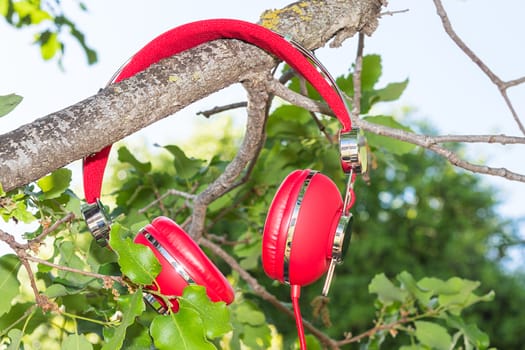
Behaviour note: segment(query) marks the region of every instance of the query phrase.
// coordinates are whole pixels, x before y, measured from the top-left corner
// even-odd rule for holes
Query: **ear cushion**
[[[296,220],[291,243],[290,254],[288,265],[288,284],[303,286],[314,282],[327,271],[331,259],[332,247],[337,226],[342,213],[342,200],[337,186],[325,175],[315,172],[308,182],[305,182],[311,170],[294,171],[283,181],[272,202],[268,215],[263,234],[263,266],[268,276],[284,283],[284,255],[287,237],[290,229],[291,219],[296,203],[299,203],[299,210]]]
[[[206,287],[206,291],[211,300],[216,301],[223,301],[229,304],[234,301],[234,291],[226,279],[218,269],[184,230],[169,218],[163,217],[158,217],[145,227],[145,230],[151,234],[159,243],[184,269],[192,280],[197,284]],[[162,272],[157,276],[156,280],[160,287],[162,293],[166,295],[181,295],[184,288],[188,284],[175,269],[152,245],[142,234],[138,234],[134,242],[150,246],[162,265]]]
[[[262,261],[264,270],[269,277],[284,283],[284,262],[285,248],[289,225],[295,204],[304,181],[309,174],[309,170],[296,170],[288,175],[283,181],[279,187],[273,199],[269,209],[264,227],[262,243]]]

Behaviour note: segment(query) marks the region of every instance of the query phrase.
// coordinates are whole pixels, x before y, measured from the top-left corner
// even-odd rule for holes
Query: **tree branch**
[[[265,128],[269,95],[265,88],[267,80],[271,80],[271,77],[266,74],[256,75],[247,80],[243,84],[248,93],[248,100],[247,111],[248,115],[247,122],[246,133],[240,148],[236,156],[228,165],[222,174],[211,184],[203,191],[195,197],[192,218],[192,222],[189,233],[195,240],[200,237],[204,229],[205,216],[207,207],[209,204],[235,187],[235,181],[242,173],[248,164],[255,161],[264,142],[265,138]]]
[[[102,90],[97,94],[75,104],[0,136],[0,182],[5,190],[9,191],[39,178],[54,170],[86,156],[180,110],[189,104],[230,85],[242,81],[254,73],[269,72],[276,64],[274,58],[258,48],[236,40],[215,40],[162,61],[131,78]],[[288,34],[309,49],[314,49],[324,45],[334,36],[337,44],[360,29],[370,34],[376,29],[383,0],[357,1],[326,0],[306,2],[299,10],[296,3],[278,10],[264,12],[260,23],[277,32]]]

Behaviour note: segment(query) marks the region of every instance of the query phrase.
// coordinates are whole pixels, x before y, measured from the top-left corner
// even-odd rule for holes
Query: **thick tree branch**
[[[249,75],[259,72],[269,72],[277,63],[270,55],[255,47],[236,40],[218,40],[200,46],[154,65],[145,71],[131,78],[111,86],[92,96],[74,105],[46,116],[6,134],[0,136],[0,182],[7,191],[31,182],[62,166],[81,158],[123,138],[128,135],[176,112],[191,103],[232,84],[242,81]],[[290,35],[305,46],[312,49],[325,45],[332,37],[337,45],[345,38],[361,29],[370,35],[377,26],[377,20],[383,4],[383,0],[327,0],[321,2],[315,1],[292,4],[280,10],[268,11],[262,16],[261,23],[276,31]]]
[[[222,174],[209,186],[195,198],[194,202],[192,218],[192,223],[189,233],[192,237],[197,238],[201,236],[204,229],[206,210],[209,204],[235,187],[236,181],[250,162],[253,162],[256,158],[265,141],[265,128],[269,95],[266,89],[266,81],[271,80],[271,76],[264,74],[251,77],[251,78],[243,83],[248,93],[248,100],[247,111],[248,115],[247,122],[246,133],[240,148],[236,156],[228,165]]]

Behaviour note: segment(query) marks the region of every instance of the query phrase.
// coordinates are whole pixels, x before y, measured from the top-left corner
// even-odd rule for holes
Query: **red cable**
[[[304,330],[300,308],[299,302],[300,294],[300,285],[291,285],[291,296],[294,313],[298,334],[300,345],[300,350],[307,350]]]

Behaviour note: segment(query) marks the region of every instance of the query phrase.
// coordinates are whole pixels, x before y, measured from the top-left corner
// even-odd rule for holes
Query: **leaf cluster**
[[[81,46],[85,52],[88,64],[94,64],[97,60],[97,54],[87,43],[84,35],[77,27],[75,23],[66,16],[59,1],[43,0],[0,0],[0,13],[10,25],[16,28],[32,27],[38,30],[34,35],[34,44],[39,45],[41,56],[44,60],[50,60],[57,57],[59,65],[61,65],[61,60],[65,51],[65,35],[71,35]],[[87,6],[82,2],[77,3],[81,10],[85,11]]]

